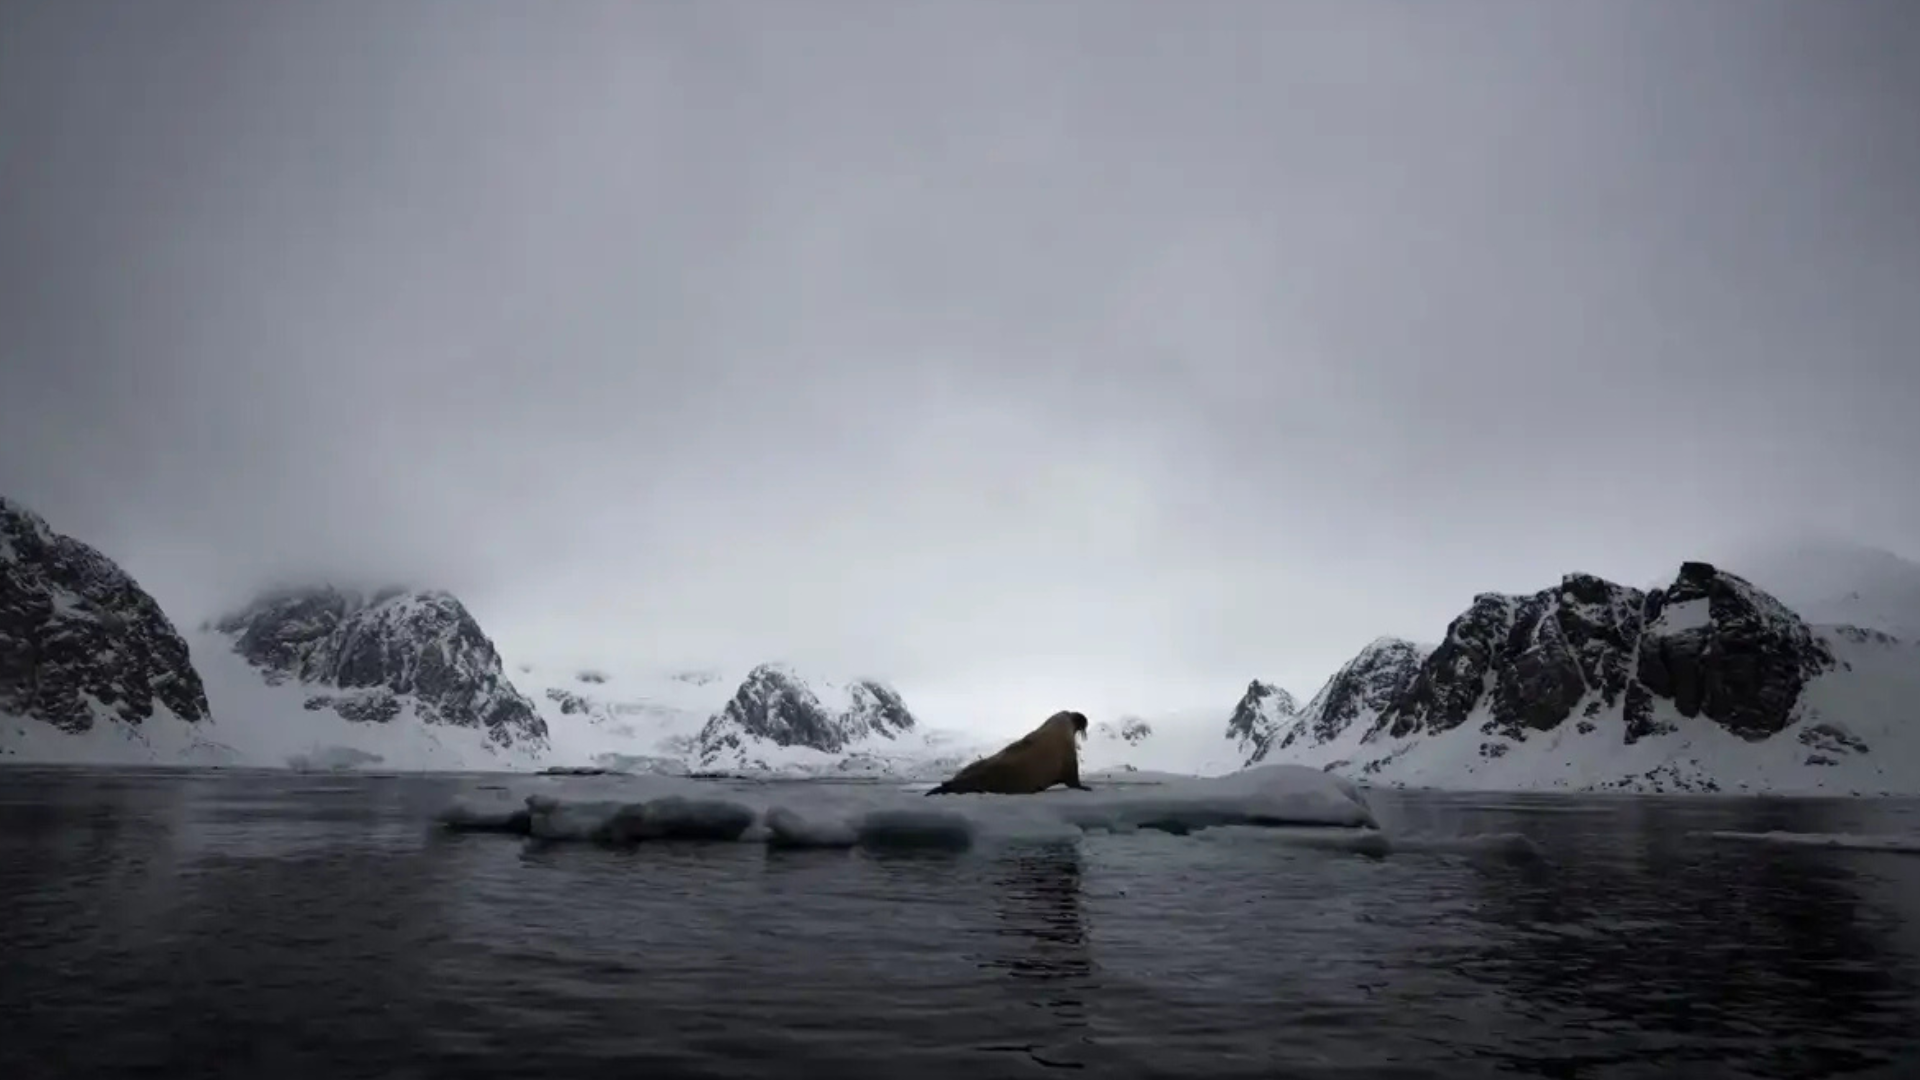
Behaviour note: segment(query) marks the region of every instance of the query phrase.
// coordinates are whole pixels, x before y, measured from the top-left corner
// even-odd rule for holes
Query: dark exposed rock
[[[1743,579],[1701,562],[1684,563],[1672,586],[1647,593],[1586,574],[1567,574],[1557,587],[1528,596],[1482,594],[1450,624],[1445,638],[1397,688],[1385,685],[1375,699],[1387,701],[1363,741],[1441,734],[1477,715],[1480,732],[1518,742],[1577,717],[1581,732],[1593,731],[1592,718],[1618,708],[1627,743],[1676,730],[1656,706],[1665,700],[1680,717],[1702,716],[1747,739],[1764,739],[1793,723],[1802,688],[1813,677],[1836,666],[1830,650],[1793,612]],[[1362,658],[1357,657],[1310,703],[1296,731],[1312,745],[1330,741],[1367,707],[1333,705],[1358,695],[1343,688]]]
[[[569,691],[563,688],[554,687],[546,689],[546,697],[558,704],[563,715],[588,714],[592,705],[591,701],[581,695]]]
[[[1461,725],[1486,694],[1492,732],[1523,739],[1527,730],[1549,730],[1567,718],[1578,703],[1589,696],[1608,707],[1618,703],[1629,682],[1627,666],[1639,628],[1642,593],[1589,574],[1566,574],[1559,587],[1525,597],[1483,593],[1449,627],[1446,637],[1427,659],[1401,699],[1381,716],[1376,730],[1399,738],[1418,731],[1438,733]]]
[[[1277,685],[1259,680],[1253,680],[1234,709],[1227,726],[1227,737],[1235,742],[1246,763],[1251,764],[1264,760],[1277,734],[1296,720],[1297,702],[1290,693]]]
[[[1745,580],[1701,562],[1687,562],[1673,585],[1646,598],[1646,625],[1638,655],[1638,679],[1653,696],[1671,699],[1683,717],[1705,716],[1747,740],[1764,739],[1789,725],[1802,687],[1810,679],[1835,665],[1832,653],[1795,614]]]
[[[896,690],[875,680],[861,680],[846,686],[847,702],[840,708],[828,708],[803,678],[780,664],[763,664],[751,670],[727,704],[707,721],[697,739],[702,764],[710,764],[725,753],[744,754],[755,740],[783,747],[806,747],[830,753],[841,753],[851,744],[875,735],[890,739],[915,728],[917,722]]]
[[[86,731],[101,714],[135,725],[151,717],[157,704],[189,723],[204,720],[209,713],[205,691],[183,638],[152,597],[114,562],[85,543],[53,531],[41,517],[19,504],[0,496],[0,712],[39,719],[68,732]]]
[[[1673,733],[1678,729],[1672,722],[1654,718],[1654,696],[1644,683],[1636,681],[1629,686],[1625,699],[1622,716],[1624,724],[1623,742],[1630,746],[1644,738]]]
[[[1867,743],[1837,724],[1823,722],[1807,726],[1798,733],[1798,741],[1811,748],[1830,753],[1868,753],[1870,748]]]
[[[1829,632],[1842,639],[1857,644],[1868,644],[1892,645],[1900,642],[1900,638],[1881,630],[1850,625],[1828,626]]]
[[[374,689],[339,695],[317,695],[310,697],[303,703],[305,709],[312,711],[331,709],[343,718],[359,723],[387,723],[396,718],[402,710],[402,704],[389,690]]]
[[[494,646],[459,600],[440,591],[382,590],[377,601],[328,587],[275,591],[215,623],[217,629],[233,638],[235,651],[260,670],[269,683],[290,679],[348,692],[310,697],[355,722],[386,723],[400,714],[404,698],[411,698],[417,715],[425,722],[483,729],[497,746],[545,741],[547,732],[533,705],[506,677]]]

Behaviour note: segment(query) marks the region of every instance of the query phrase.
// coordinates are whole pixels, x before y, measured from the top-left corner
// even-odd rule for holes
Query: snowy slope
[[[1920,564],[1879,548],[1833,540],[1805,539],[1782,543],[1749,545],[1730,553],[1723,561],[1728,568],[1759,585],[1813,624],[1850,625],[1876,629],[1912,640],[1920,640]]]
[[[1240,770],[1243,758],[1238,739],[1215,708],[1203,707],[1105,720],[1094,718],[1080,752],[1082,777],[1137,771],[1207,777],[1224,775]]]
[[[352,721],[331,708],[308,708],[309,701],[326,694],[326,687],[289,679],[273,684],[233,648],[233,638],[216,630],[204,629],[188,635],[195,663],[205,683],[213,714],[203,734],[233,751],[232,763],[263,767],[325,768],[350,767],[381,771],[516,771],[535,767],[544,757],[544,745],[529,740],[502,747],[483,727],[432,722],[421,715],[419,700],[407,694],[393,697],[398,712],[383,722]]]
[[[518,685],[532,698],[548,728],[551,764],[570,767],[597,767],[636,772],[686,772],[698,761],[698,735],[710,716],[724,706],[739,678],[718,671],[653,669],[642,665],[620,668],[586,668],[545,663],[519,663],[509,668]]]
[[[0,763],[121,766],[166,765],[198,766],[247,764],[238,750],[221,742],[222,733],[211,720],[184,721],[164,706],[156,706],[152,715],[139,724],[130,724],[102,712],[91,728],[72,733],[42,720],[10,713],[0,713]]]

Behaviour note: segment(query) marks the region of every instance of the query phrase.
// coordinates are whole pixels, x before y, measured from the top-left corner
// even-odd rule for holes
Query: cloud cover
[[[1477,590],[1535,588],[1574,568],[1641,582],[1737,541],[1816,530],[1920,554],[1920,195],[1916,13],[1904,3],[1203,3],[562,2],[78,2],[0,7],[0,487],[122,560],[184,623],[231,604],[268,579],[328,575],[436,583],[460,591],[507,650],[543,660],[741,664],[765,658],[884,674],[964,721],[1014,728],[1068,700],[1090,711],[1226,700],[1255,674],[1305,692],[1377,633],[1434,639]]]

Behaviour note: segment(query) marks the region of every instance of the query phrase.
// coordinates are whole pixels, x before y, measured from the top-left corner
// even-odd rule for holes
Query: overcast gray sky
[[[596,663],[741,664],[764,658],[888,676],[922,700],[969,704],[993,727],[1073,703],[1092,709],[1227,700],[1258,674],[1304,694],[1376,634],[1435,639],[1478,590],[1534,591],[1579,568],[1642,583],[1728,544],[1819,530],[1920,553],[1920,12],[1910,3],[1603,0],[1572,4],[1110,0],[645,1],[2,2],[0,28],[0,488],[122,561],[186,624],[279,575],[401,578],[455,589],[511,656]]]

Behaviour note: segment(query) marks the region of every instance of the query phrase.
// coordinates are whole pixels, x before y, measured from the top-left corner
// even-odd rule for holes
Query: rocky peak
[[[1283,749],[1303,740],[1314,744],[1329,742],[1345,733],[1356,721],[1371,724],[1407,692],[1433,648],[1395,637],[1381,637],[1368,644],[1329,679],[1309,702],[1297,721],[1288,728],[1279,745]]]
[[[1262,760],[1267,754],[1277,733],[1295,720],[1298,711],[1296,699],[1286,690],[1275,684],[1255,679],[1251,681],[1228,721],[1227,736],[1249,764]]]
[[[1705,563],[1688,562],[1671,586],[1648,593],[1587,574],[1568,574],[1557,587],[1528,596],[1481,594],[1448,628],[1447,634],[1369,731],[1366,740],[1450,731],[1482,709],[1482,733],[1523,740],[1530,731],[1550,730],[1577,714],[1584,720],[1618,707],[1625,720],[1628,743],[1659,729],[1652,713],[1655,699],[1669,699],[1682,716],[1704,715],[1744,738],[1762,738],[1786,726],[1805,680],[1833,665],[1832,655],[1795,614],[1747,581]]]
[[[859,680],[841,687],[821,684],[834,693],[826,703],[807,681],[784,665],[767,663],[751,670],[726,705],[708,720],[698,739],[702,761],[709,763],[729,750],[740,754],[754,740],[782,747],[803,747],[838,754],[852,745],[872,737],[891,739],[916,728],[916,721],[896,689],[874,680]]]
[[[891,687],[873,680],[859,680],[847,687],[851,703],[841,718],[841,726],[850,741],[857,741],[864,734],[869,733],[889,738],[914,729],[916,722],[900,694]]]
[[[336,688],[347,693],[311,697],[308,708],[330,708],[349,720],[384,722],[400,714],[400,697],[411,698],[423,722],[484,729],[492,742],[505,747],[524,741],[544,742],[547,732],[533,705],[507,678],[494,645],[461,602],[447,592],[384,589],[369,597],[327,586],[275,590],[214,623],[217,630],[232,637],[234,650],[256,667],[270,684],[291,680]]]
[[[0,496],[0,712],[40,719],[70,733],[88,730],[100,716],[136,725],[151,717],[157,704],[190,723],[205,719],[210,713],[201,679],[192,665],[187,644],[153,598],[114,562],[86,543],[53,531],[37,513]]]

